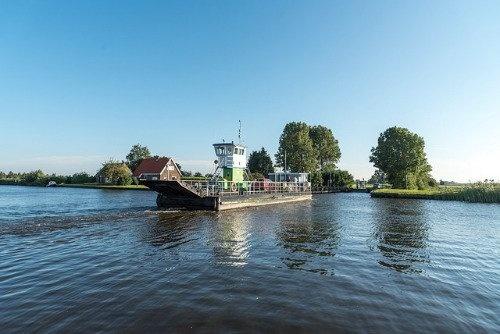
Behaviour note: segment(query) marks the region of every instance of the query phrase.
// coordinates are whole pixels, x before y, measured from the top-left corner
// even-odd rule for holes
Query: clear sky
[[[340,165],[358,178],[368,178],[374,170],[368,158],[380,132],[393,125],[405,126],[424,137],[428,158],[437,179],[465,181],[500,177],[500,1],[122,1],[0,1],[0,170],[26,171],[41,168],[46,172],[71,173],[83,170],[94,173],[106,158],[122,159],[134,143],[146,145],[156,154],[173,156],[188,170],[208,172],[214,157],[211,145],[215,141],[237,139],[237,119],[242,119],[244,140],[251,150],[263,146],[274,155],[283,126],[290,120],[330,126],[340,143],[342,154]]]

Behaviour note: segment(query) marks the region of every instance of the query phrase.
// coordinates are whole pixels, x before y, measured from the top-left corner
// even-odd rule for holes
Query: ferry
[[[270,179],[258,180],[249,180],[247,170],[247,147],[240,143],[236,144],[232,142],[228,143],[223,142],[213,144],[214,149],[217,160],[215,160],[216,169],[212,177],[206,180],[144,180],[140,182],[158,193],[156,203],[159,208],[171,209],[208,210],[216,211],[266,205],[278,205],[284,203],[312,200],[311,186],[307,179],[308,173],[291,173],[283,172],[270,174]]]

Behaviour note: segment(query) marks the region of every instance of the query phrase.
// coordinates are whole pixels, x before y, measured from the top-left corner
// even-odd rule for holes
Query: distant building
[[[356,189],[366,189],[366,187],[367,181],[363,180],[365,179],[361,180],[358,179],[354,182],[356,182]]]
[[[285,172],[281,171],[281,172],[270,173],[269,175],[269,179],[274,182],[298,182],[303,183],[308,181],[308,173],[301,173]]]
[[[144,159],[135,170],[133,173],[133,176],[140,180],[181,180],[181,172],[172,158],[166,157],[162,157],[154,156],[156,157],[148,158]]]

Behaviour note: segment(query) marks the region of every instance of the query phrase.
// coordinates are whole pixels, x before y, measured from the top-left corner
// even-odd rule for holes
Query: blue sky
[[[244,140],[251,150],[264,147],[274,155],[283,125],[290,120],[330,126],[340,143],[342,154],[340,165],[359,178],[370,176],[373,170],[368,158],[380,132],[393,125],[405,126],[425,137],[428,157],[437,179],[466,181],[488,178],[500,179],[500,138],[500,1],[94,1],[1,1],[0,8],[0,170],[29,170],[40,168],[48,172],[71,173],[83,170],[94,173],[108,157],[123,159],[133,143],[147,145],[153,153],[175,157],[186,169],[208,171],[214,157],[211,144],[222,139],[231,140],[237,137],[237,120],[242,119]]]

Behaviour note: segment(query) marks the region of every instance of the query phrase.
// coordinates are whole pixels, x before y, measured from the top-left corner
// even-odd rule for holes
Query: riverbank
[[[83,184],[59,184],[55,187],[78,188],[103,189],[118,190],[137,190],[146,191],[150,189],[142,185],[115,185],[92,183],[85,183]],[[0,180],[0,185],[11,186],[16,186],[39,187],[46,187],[46,184],[38,183],[28,183],[24,182],[8,181]]]
[[[149,188],[146,187],[142,185],[110,185],[104,184],[92,183],[90,184],[63,184],[57,185],[57,187],[78,188],[102,189],[117,190],[132,190],[149,191]]]
[[[423,190],[390,189],[378,189],[371,192],[371,196],[377,198],[389,198],[412,199],[452,200],[457,201],[480,203],[500,203],[500,187],[496,186],[469,186],[467,187],[446,187],[434,188]]]

